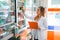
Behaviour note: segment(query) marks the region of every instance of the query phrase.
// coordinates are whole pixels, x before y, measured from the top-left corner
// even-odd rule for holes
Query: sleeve
[[[34,15],[30,16],[31,15],[25,13],[22,15],[29,19],[34,20],[35,15],[34,17]]]
[[[47,22],[46,17],[43,21],[43,25],[46,30],[47,28]]]
[[[39,28],[43,29],[47,29],[47,22],[45,18],[40,20],[39,19],[38,26]]]

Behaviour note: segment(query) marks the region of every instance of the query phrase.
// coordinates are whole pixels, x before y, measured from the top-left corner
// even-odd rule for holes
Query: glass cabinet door
[[[12,33],[12,28],[15,27],[16,27],[15,24],[15,0],[0,0],[0,39],[2,39]],[[6,40],[6,39],[5,38],[5,40]]]
[[[7,24],[11,23],[15,21],[14,17],[15,19],[14,12],[14,0],[0,0],[0,26],[5,25],[9,25]]]
[[[24,18],[23,14],[22,9],[24,5],[24,0],[17,0],[17,7],[18,19],[17,17],[18,21],[17,19],[18,23],[18,27],[20,28],[23,28],[24,26]]]

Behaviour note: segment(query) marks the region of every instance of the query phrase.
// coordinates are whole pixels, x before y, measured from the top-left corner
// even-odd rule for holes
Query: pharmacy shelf
[[[15,22],[12,22],[8,23],[0,25],[0,27],[1,27],[12,24]]]
[[[23,3],[25,2],[22,1],[17,1]]]
[[[6,11],[9,12],[15,12],[13,11]],[[0,11],[1,12],[7,12],[5,11]]]
[[[11,11],[9,12],[13,12],[15,11]]]
[[[28,28],[28,27],[29,26],[25,27],[19,30],[18,33],[19,34],[23,31]]]
[[[13,34],[9,34],[9,35],[1,39],[2,40],[7,40],[12,37],[13,37]]]

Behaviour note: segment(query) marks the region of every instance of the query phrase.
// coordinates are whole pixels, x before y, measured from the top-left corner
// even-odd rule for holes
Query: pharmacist
[[[38,24],[39,29],[37,30],[33,30],[33,35],[35,40],[46,40],[46,36],[47,24],[45,16],[45,8],[41,6],[37,8],[37,13],[36,11],[37,15],[38,16],[32,17]],[[25,14],[25,16],[26,16],[26,15]]]
[[[39,40],[46,40],[46,34],[47,26],[47,22],[45,16],[45,8],[41,6],[37,8],[37,16],[33,19],[38,22],[38,28],[39,26],[38,33],[38,37],[37,35],[38,39]]]

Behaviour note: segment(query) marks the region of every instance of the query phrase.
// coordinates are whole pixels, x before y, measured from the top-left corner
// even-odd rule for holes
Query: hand
[[[23,5],[22,10],[24,13],[25,11],[25,9]]]

